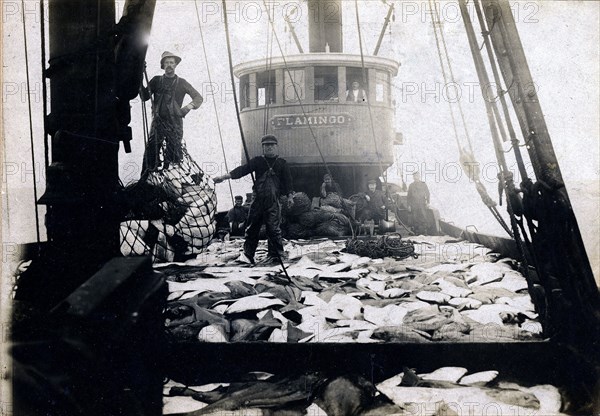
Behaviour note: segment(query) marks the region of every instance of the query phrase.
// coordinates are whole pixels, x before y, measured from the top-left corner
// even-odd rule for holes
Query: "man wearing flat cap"
[[[181,161],[183,156],[183,119],[189,111],[199,108],[203,101],[202,96],[185,79],[178,77],[175,73],[175,69],[181,61],[180,57],[166,50],[162,55],[160,64],[165,73],[161,76],[156,76],[151,79],[147,87],[142,88],[141,95],[144,101],[153,98],[153,119],[148,143],[145,152],[143,163],[143,172],[154,169],[162,164],[166,167],[172,162],[177,163]],[[184,96],[188,95],[193,99],[188,105],[183,106]]]
[[[284,257],[284,253],[280,226],[281,218],[281,208],[279,200],[280,195],[288,195],[287,205],[293,205],[293,198],[294,194],[291,173],[286,161],[278,156],[278,139],[272,135],[266,135],[261,140],[263,155],[253,158],[246,164],[233,169],[230,173],[214,178],[214,182],[218,183],[228,179],[237,179],[254,172],[256,177],[253,189],[256,196],[251,205],[246,223],[247,227],[244,248],[244,253],[240,256],[239,260],[245,263],[254,263],[254,255],[258,244],[260,228],[265,223],[268,242],[268,256],[265,263],[277,263]]]

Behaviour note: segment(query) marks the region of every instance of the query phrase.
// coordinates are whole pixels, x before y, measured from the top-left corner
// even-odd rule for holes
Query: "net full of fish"
[[[421,268],[416,258],[400,260],[390,257],[374,259],[344,252],[345,242],[326,240],[316,242],[288,242],[285,248],[293,260],[285,261],[289,279],[284,275],[280,266],[248,267],[231,260],[242,250],[241,242],[221,242],[210,246],[199,258],[207,261],[192,260],[186,265],[161,267],[167,277],[171,294],[166,313],[170,323],[166,330],[176,340],[187,342],[235,342],[240,340],[271,342],[431,342],[442,341],[465,342],[502,342],[537,339],[542,336],[536,313],[526,290],[510,291],[516,278],[525,281],[508,263],[496,261],[496,257],[474,245],[470,249],[471,257],[458,261],[441,258],[436,262],[426,261]],[[257,260],[266,254],[266,243],[260,242]],[[506,277],[511,281],[511,286],[491,285],[503,282]],[[206,319],[206,312],[220,319],[216,322]],[[445,245],[459,244],[462,248],[465,243],[450,242]]]
[[[181,163],[172,163],[166,168],[156,169],[148,174],[144,180],[133,186],[153,188],[160,197],[142,202],[141,217],[128,219],[120,224],[121,253],[126,256],[152,254],[154,262],[173,262],[177,257],[201,254],[209,244],[215,233],[216,195],[212,181],[188,155],[185,151]],[[151,211],[156,215],[151,219],[144,218],[144,214]]]

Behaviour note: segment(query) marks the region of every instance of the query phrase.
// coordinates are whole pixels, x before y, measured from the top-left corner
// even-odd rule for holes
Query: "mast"
[[[538,272],[550,279],[544,288],[555,315],[556,323],[564,332],[563,336],[593,345],[589,340],[590,334],[597,337],[600,330],[600,297],[575,216],[565,186],[528,65],[508,0],[482,0],[483,8],[497,59],[515,111],[537,179],[536,183],[525,181],[521,184],[526,218],[537,221],[537,227],[532,236],[533,248],[541,268]]]
[[[125,16],[115,26],[115,3],[111,1],[81,0],[50,0],[49,5],[49,67],[44,69],[44,76],[50,79],[51,112],[45,120],[45,131],[52,137],[51,146],[52,161],[46,172],[46,191],[38,202],[47,206],[46,224],[48,239],[41,261],[25,274],[16,297],[33,301],[41,307],[54,305],[98,270],[110,259],[120,255],[119,227],[121,214],[118,202],[119,181],[118,156],[120,139],[127,145],[131,137],[129,100],[136,97],[141,80],[146,46],[141,40],[144,32],[149,31],[153,15],[155,0],[130,0],[125,3]]]

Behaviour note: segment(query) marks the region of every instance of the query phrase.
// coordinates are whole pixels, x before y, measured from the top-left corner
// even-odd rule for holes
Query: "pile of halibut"
[[[191,387],[170,381],[164,387],[164,401],[163,414],[184,416],[217,415],[243,416],[258,415],[283,416],[309,415],[316,416],[381,416],[385,415],[422,416],[529,415],[561,415],[563,400],[559,391],[555,386],[545,384],[526,387],[517,383],[500,380],[497,371],[492,370],[469,374],[467,368],[455,367],[443,367],[426,374],[417,374],[414,370],[406,368],[402,373],[376,384],[359,374],[334,375],[313,371],[302,374],[281,376],[260,372],[249,373],[237,380]]]
[[[202,255],[185,263],[167,263],[155,265],[155,269],[164,273],[167,279],[170,293],[165,314],[166,331],[175,341],[220,342],[266,341],[271,342],[400,342],[421,343],[441,341],[460,342],[508,342],[542,338],[542,328],[528,292],[527,280],[516,270],[514,260],[501,259],[484,246],[439,236],[410,236],[419,257],[397,260],[392,258],[372,259],[343,252],[345,240],[292,240],[286,244],[285,274],[281,265],[260,266],[260,259],[266,255],[266,243],[262,241],[257,254],[257,266],[240,265],[236,260],[242,250],[243,240],[237,240],[212,243]]]

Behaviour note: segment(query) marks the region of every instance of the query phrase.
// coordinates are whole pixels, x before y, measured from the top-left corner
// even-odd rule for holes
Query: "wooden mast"
[[[563,336],[573,339],[586,340],[592,334],[597,337],[600,330],[600,297],[575,216],[569,199],[532,78],[509,4],[507,0],[483,0],[483,9],[487,22],[490,38],[521,129],[537,180],[536,184],[526,180],[522,185],[524,193],[525,216],[538,222],[537,230],[532,237],[534,251],[542,270],[537,271],[549,279],[544,286],[553,308],[554,319],[564,332]]]

